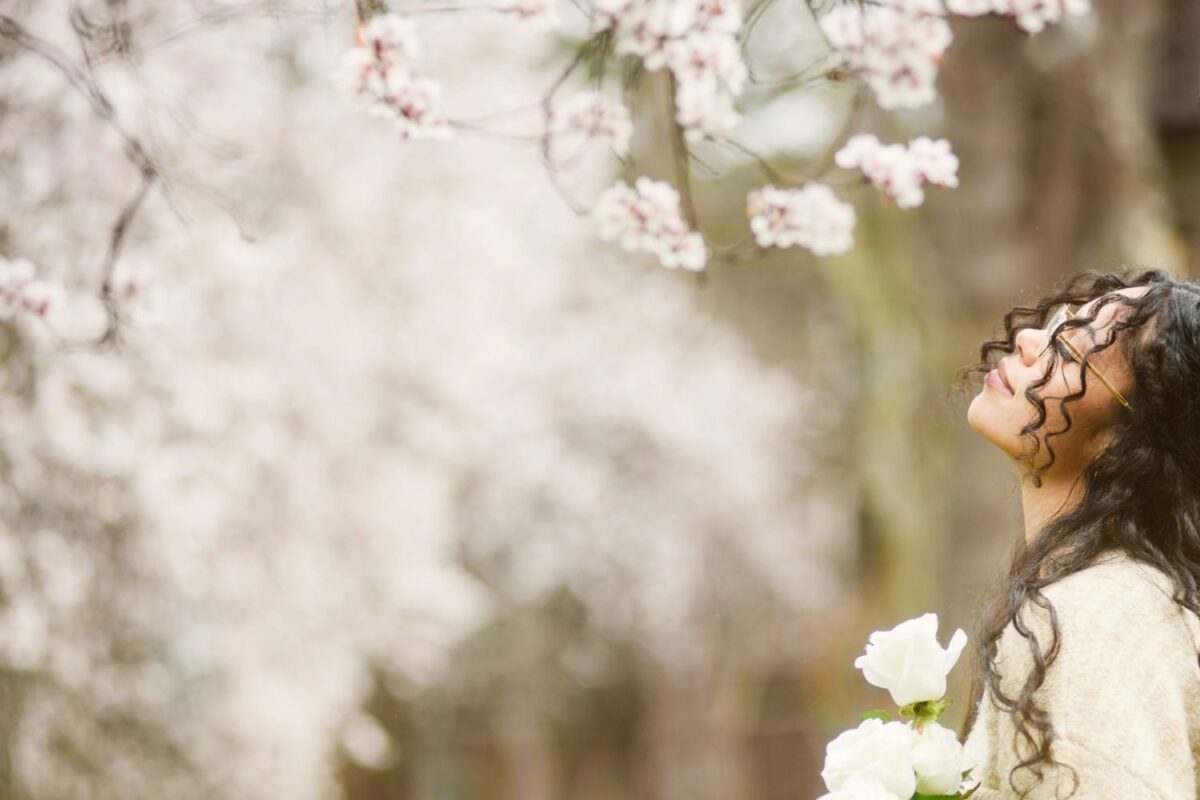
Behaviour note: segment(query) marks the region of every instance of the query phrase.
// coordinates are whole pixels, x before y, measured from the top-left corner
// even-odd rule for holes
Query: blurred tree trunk
[[[1166,164],[1167,185],[1176,223],[1187,246],[1187,271],[1190,276],[1200,277],[1200,45],[1200,5],[1192,0],[1172,0],[1166,3],[1165,17],[1151,52],[1157,56],[1152,84],[1155,130]]]
[[[906,128],[904,116],[871,111],[858,128],[897,141],[924,133],[949,137],[960,159],[961,189],[929,192],[925,206],[909,212],[890,207],[871,189],[854,198],[859,214],[855,249],[843,258],[819,260],[794,251],[772,254],[762,263],[713,271],[711,307],[744,330],[768,362],[788,364],[803,376],[814,368],[814,358],[845,359],[845,380],[855,388],[845,432],[847,477],[857,482],[861,514],[859,578],[876,628],[926,610],[939,609],[948,625],[972,626],[981,598],[1024,533],[1016,481],[1005,457],[977,439],[964,420],[966,406],[950,390],[955,369],[977,360],[979,344],[999,334],[1002,314],[1014,304],[1030,302],[1068,274],[1087,269],[1158,266],[1182,275],[1195,272],[1200,234],[1200,70],[1200,5],[1183,0],[1099,1],[1094,18],[1029,37],[1006,18],[956,20],[955,38],[938,82],[944,105],[944,129]],[[806,350],[805,318],[831,299],[839,306],[855,345],[840,352],[814,353]],[[744,221],[729,213],[723,238]]]

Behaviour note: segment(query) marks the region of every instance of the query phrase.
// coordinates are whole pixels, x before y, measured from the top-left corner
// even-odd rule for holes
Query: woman
[[[1005,338],[983,344],[980,361],[963,375],[986,373],[982,390],[972,399],[967,416],[970,426],[1011,457],[1020,477],[1025,527],[1000,593],[985,610],[975,640],[975,668],[969,714],[962,727],[971,777],[981,782],[973,797],[1095,800],[1200,798],[1200,390],[1200,284],[1177,281],[1158,269],[1120,275],[1088,271],[1031,308],[1017,307],[1004,317]]]

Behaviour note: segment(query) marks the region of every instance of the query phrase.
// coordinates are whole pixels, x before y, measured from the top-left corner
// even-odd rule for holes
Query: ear
[[[1089,435],[1087,445],[1089,461],[1099,456],[1109,444],[1113,435],[1113,430],[1112,425],[1106,422],[1095,426]],[[1113,403],[1119,410],[1123,410],[1114,399]],[[1116,415],[1112,414],[1109,419]]]

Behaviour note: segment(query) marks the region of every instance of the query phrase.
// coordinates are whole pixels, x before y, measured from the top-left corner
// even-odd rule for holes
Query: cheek
[[[1100,422],[1107,417],[1109,403],[1108,390],[1093,376],[1089,376],[1087,391],[1083,397],[1073,399],[1066,405],[1071,421],[1071,433],[1079,432],[1085,434],[1095,429]],[[1043,428],[1057,432],[1065,426],[1066,420],[1062,411],[1062,398],[1079,391],[1081,387],[1078,369],[1071,369],[1067,375],[1060,369],[1046,385],[1033,391],[1036,395],[1044,400],[1046,419]],[[1025,399],[1024,407],[1028,416],[1026,422],[1036,418],[1037,409],[1032,400]]]

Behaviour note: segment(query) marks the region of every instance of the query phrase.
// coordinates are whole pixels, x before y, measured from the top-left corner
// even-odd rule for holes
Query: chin
[[[1012,456],[1016,449],[1009,423],[1009,416],[988,397],[988,390],[986,387],[974,397],[968,407],[966,417],[969,426],[985,439]]]

